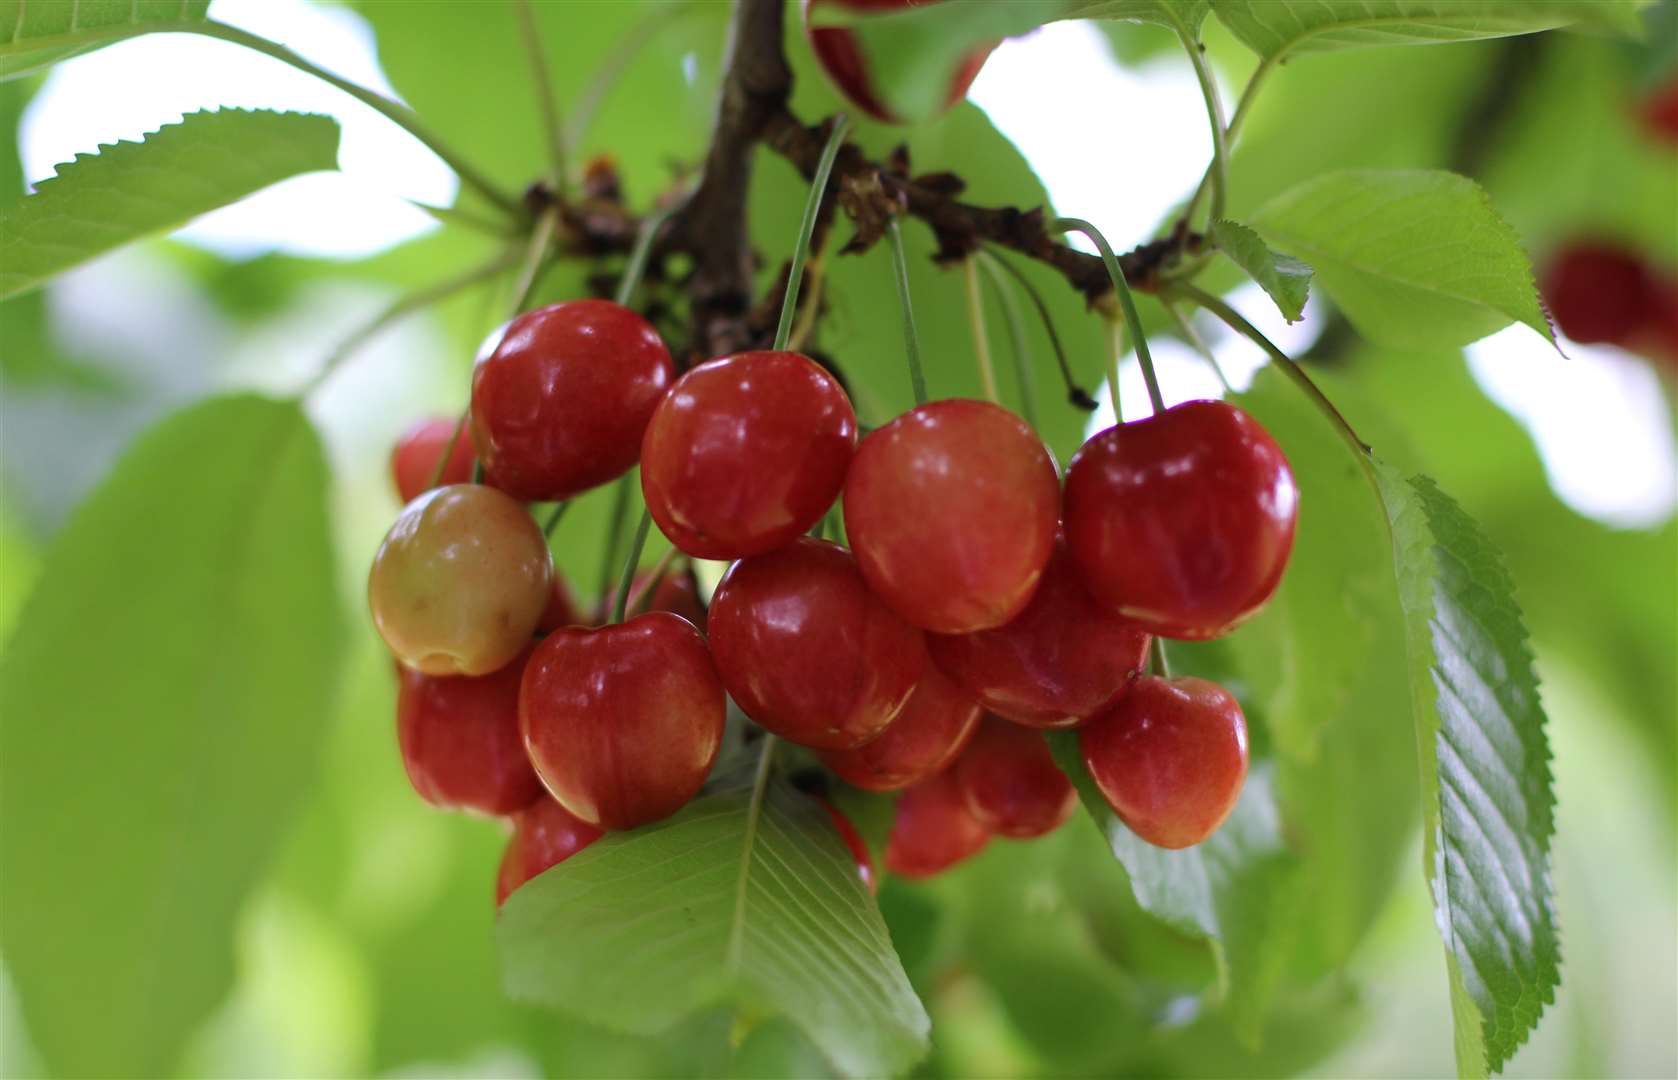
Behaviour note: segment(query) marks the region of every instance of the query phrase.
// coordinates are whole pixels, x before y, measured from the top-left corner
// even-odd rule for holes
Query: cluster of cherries
[[[607,301],[579,300],[541,308],[514,319],[475,365],[469,449],[460,444],[440,467],[453,425],[439,420],[416,427],[395,450],[393,468],[406,505],[375,556],[368,590],[375,624],[400,664],[399,735],[412,784],[429,802],[511,817],[515,828],[500,874],[500,896],[609,831],[631,829],[669,816],[699,793],[722,743],[726,694],[760,728],[813,751],[838,778],[868,791],[901,791],[886,856],[888,870],[914,878],[935,873],[977,851],[991,836],[1034,837],[1058,827],[1074,809],[1074,787],[1052,758],[1043,730],[1077,727],[1087,770],[1116,813],[1144,840],[1175,849],[1203,841],[1231,811],[1248,768],[1245,722],[1232,695],[1205,680],[1145,675],[1152,635],[1199,641],[1225,633],[1259,608],[1277,587],[1293,541],[1298,493],[1280,447],[1249,415],[1223,402],[1195,401],[1098,433],[1073,457],[1063,484],[1049,450],[1021,418],[990,402],[946,399],[920,405],[861,438],[849,398],[829,371],[794,351],[750,351],[697,365],[680,377],[655,330],[633,310]],[[649,516],[682,554],[732,563],[703,609],[690,567],[637,588],[620,623],[581,616],[553,568],[546,538],[524,503],[563,500],[622,475],[637,463]],[[847,547],[811,535],[841,498]],[[836,813],[836,822],[864,863],[867,850]],[[473,455],[484,482],[468,482]]]

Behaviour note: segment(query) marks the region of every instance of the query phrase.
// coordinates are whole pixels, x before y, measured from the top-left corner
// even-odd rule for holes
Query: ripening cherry
[[[494,347],[474,368],[471,405],[472,437],[490,484],[521,500],[550,501],[567,498],[620,476],[636,463],[648,419],[676,376],[670,354],[654,328],[634,311],[609,301],[588,299],[549,305],[523,314],[510,323]]]
[[[786,545],[817,522],[837,498],[856,445],[856,419],[851,403],[836,379],[809,358],[786,351],[752,351],[711,361],[686,371],[653,413],[641,450],[641,484],[647,507],[662,532],[682,551],[699,558],[734,559],[764,553]]]
[[[613,830],[631,829],[671,815],[699,791],[719,749],[725,718],[724,692],[703,637],[687,621],[666,612],[654,612],[602,628],[569,627],[553,632],[537,646],[527,665],[520,696],[520,724],[529,758],[546,788],[567,810],[587,823]]]
[[[523,506],[498,490],[482,485],[465,484],[433,489],[410,502],[397,517],[374,558],[367,594],[375,626],[399,662],[427,675],[488,675],[512,661],[528,643],[550,598],[552,567],[545,537]]]
[[[930,2],[926,0],[803,0],[804,25],[813,50],[830,78],[850,101],[876,119],[887,122],[898,122],[875,90],[866,62],[853,31],[844,27],[818,27],[814,18],[822,7],[848,9],[852,11],[884,13]],[[995,45],[986,45],[967,53],[950,76],[944,107],[951,107],[964,97]]]
[[[1247,772],[1248,748],[1245,720],[1237,702],[1222,686],[1192,677],[1169,679],[1146,675],[1110,709],[1079,730],[1080,742],[1087,769],[1115,813],[1142,839],[1161,848],[1178,849],[1197,844],[1212,834],[1234,808]]]
[[[855,861],[858,875],[870,894],[877,893],[877,883],[874,862],[867,845],[850,821],[833,803],[819,796],[815,796],[828,815],[841,839]]]
[[[988,402],[957,399],[922,404],[868,435],[859,447],[845,483],[844,508],[846,531],[865,581],[882,600],[912,625],[940,633],[969,633],[1003,625],[1021,612],[1036,588],[1053,549],[1061,496],[1053,458],[1030,426],[1008,410]]]
[[[496,887],[496,905],[501,906],[511,893],[528,881],[587,847],[602,836],[602,830],[578,819],[545,792],[514,817],[514,830],[499,865]]]
[[[463,431],[457,440],[455,434],[457,419],[450,417],[432,417],[417,421],[407,429],[392,450],[391,466],[394,485],[404,505],[430,488],[440,459],[453,440],[454,447],[447,464],[437,482],[438,486],[467,483],[471,479],[473,456],[471,440]]]
[[[927,647],[934,664],[975,695],[985,708],[1018,724],[1046,728],[1074,726],[1110,703],[1140,674],[1148,652],[1150,636],[1134,624],[1097,603],[1082,584],[1063,542],[1059,540],[1034,596],[1022,612],[1003,626],[966,635],[927,634]]]
[[[900,620],[867,589],[851,555],[836,544],[805,537],[779,550],[736,562],[718,585],[708,613],[709,639],[724,686],[749,718],[791,742],[818,749],[843,749],[859,746],[878,736],[904,707],[926,663],[920,632]]]
[[[1086,587],[1097,600],[1148,631],[1169,638],[1200,640],[1221,636],[1258,611],[1279,585],[1293,543],[1299,494],[1282,449],[1257,421],[1240,409],[1219,401],[1190,401],[1145,419],[1109,428],[1089,440],[1074,457],[1067,474],[1064,511],[1067,546]]]
[[[490,675],[475,677],[452,676],[434,677],[400,667],[397,708],[399,745],[405,770],[418,795],[434,806],[474,810],[497,817],[520,811],[544,793],[529,763],[518,727],[518,698],[526,653],[513,661]]]
[[[906,790],[897,802],[893,824],[889,836],[885,860],[888,871],[907,878],[918,879],[933,876],[976,854],[986,846],[991,834],[971,813],[951,771],[946,770]]]
[[[1556,254],[1544,274],[1543,294],[1558,328],[1570,339],[1581,344],[1605,343],[1626,346],[1649,324],[1658,294],[1655,278],[1642,255],[1614,243],[1580,242],[1569,245]]]
[[[991,833],[1018,839],[1041,837],[1064,823],[1076,807],[1077,797],[1072,783],[1055,763],[1042,734],[989,715],[950,771],[972,816]]]
[[[902,790],[943,770],[963,749],[977,727],[982,712],[979,703],[967,691],[950,680],[935,664],[928,663],[903,709],[878,737],[855,749],[820,751],[820,760],[840,778],[858,788],[880,792]]]

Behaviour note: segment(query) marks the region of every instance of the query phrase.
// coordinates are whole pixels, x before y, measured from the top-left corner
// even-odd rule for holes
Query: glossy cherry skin
[[[1042,728],[1073,727],[1114,700],[1142,670],[1151,640],[1146,632],[1096,602],[1083,585],[1062,542],[1058,542],[1034,596],[1022,612],[1003,626],[966,635],[927,634],[927,649],[935,664],[979,699],[985,708],[1018,724]]]
[[[431,487],[438,463],[452,440],[455,446],[438,481],[438,486],[468,483],[472,476],[473,450],[470,438],[463,431],[459,439],[453,439],[457,421],[451,417],[433,417],[416,421],[402,436],[392,450],[391,466],[394,485],[402,501],[406,504]]]
[[[878,737],[855,749],[820,751],[820,760],[842,779],[856,787],[879,792],[902,790],[943,770],[961,752],[977,727],[982,710],[976,698],[952,681],[935,665],[928,663],[902,711]]]
[[[709,610],[708,632],[717,667],[728,693],[748,716],[770,731],[794,743],[818,749],[844,749],[862,745],[880,735],[904,707],[927,662],[920,632],[900,620],[868,591],[850,554],[836,544],[802,537],[781,550],[736,562],[720,582]]]
[[[629,308],[607,301],[590,299],[550,305],[523,314],[510,323],[496,345],[474,368],[471,409],[472,437],[490,484],[527,501],[551,501],[570,497],[622,475],[636,463],[646,423],[676,377],[669,351],[651,325]]]
[[[1161,848],[1178,849],[1197,844],[1212,834],[1235,807],[1248,768],[1247,726],[1237,701],[1215,683],[1189,677],[1166,679],[1146,675],[1110,709],[1079,730],[1080,742],[1087,769],[1115,813],[1142,839]]]
[[[822,805],[856,864],[858,875],[871,895],[877,892],[877,882],[874,861],[866,843],[846,816],[834,805],[826,799],[817,797],[817,801]]]
[[[710,361],[685,373],[655,410],[643,440],[641,482],[647,508],[663,533],[681,550],[696,557],[715,559],[741,558],[778,549],[809,529],[837,498],[856,445],[856,418],[848,396],[832,376],[808,358],[793,352],[755,351]]]
[[[1299,496],[1290,467],[1275,440],[1245,411],[1218,401],[1190,401],[1146,419],[1107,429],[1084,444],[1068,468],[1064,505],[1065,533],[1070,553],[1086,587],[1097,600],[1148,631],[1170,638],[1201,640],[1221,636],[1258,611],[1279,585],[1293,543]]]
[[[496,903],[499,908],[511,893],[528,881],[587,847],[603,835],[602,830],[578,819],[555,800],[543,794],[514,817],[514,830],[499,866],[496,887]]]
[[[493,816],[512,815],[544,794],[528,760],[518,728],[518,699],[525,658],[523,654],[500,670],[481,677],[433,677],[400,667],[397,707],[399,745],[405,770],[416,792],[433,806],[473,810]]]
[[[431,675],[486,675],[507,665],[528,643],[550,599],[552,568],[545,537],[522,505],[496,489],[482,485],[464,484],[434,489],[413,500],[401,512],[375,555],[368,586],[369,605],[376,628],[397,659],[412,669]]]
[[[544,633],[568,626],[591,624],[577,606],[569,588],[557,567],[553,574],[553,580],[547,605],[538,623],[538,629]]]
[[[853,31],[843,27],[816,27],[811,17],[822,7],[843,8],[855,11],[877,11],[883,13],[926,3],[928,0],[804,0],[802,7],[804,26],[812,48],[828,75],[848,100],[876,119],[886,122],[899,122],[875,91],[867,70],[867,65]],[[953,106],[964,97],[994,46],[977,48],[966,55],[951,76],[945,107]]]
[[[1658,297],[1658,286],[1642,255],[1615,244],[1580,242],[1559,251],[1545,272],[1543,291],[1549,310],[1559,329],[1570,339],[1581,344],[1605,343],[1626,346],[1648,325]]]
[[[844,510],[847,534],[867,585],[909,623],[939,633],[969,633],[1002,625],[1018,615],[1030,599],[1050,558],[1056,533],[1060,494],[1054,461],[1044,444],[1021,418],[993,403],[956,399],[921,405],[868,435],[858,449],[845,483]]]
[[[906,790],[897,802],[893,824],[889,835],[885,860],[888,871],[907,878],[918,879],[933,876],[978,853],[988,844],[991,834],[971,813],[951,771],[946,770]]]
[[[567,810],[585,822],[612,830],[629,829],[665,818],[686,804],[700,789],[718,752],[725,719],[724,693],[704,640],[692,625],[670,613],[654,612],[598,629],[572,627],[554,631],[538,645],[527,666],[520,697],[520,721],[526,749],[542,783]]]
[[[1019,839],[1043,836],[1063,824],[1076,808],[1077,796],[1072,783],[1055,763],[1042,734],[989,715],[951,770],[959,790],[974,818],[993,834]]]

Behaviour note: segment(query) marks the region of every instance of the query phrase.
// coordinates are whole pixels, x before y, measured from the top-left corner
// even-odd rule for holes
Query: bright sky
[[[59,65],[24,116],[21,138],[25,173],[32,182],[51,175],[54,166],[101,143],[139,136],[194,109],[223,106],[299,109],[333,114],[343,125],[340,173],[295,178],[200,220],[180,237],[235,258],[273,250],[350,259],[382,250],[435,226],[403,197],[447,205],[459,185],[442,162],[395,125],[354,100],[276,61],[227,43],[184,35],[151,35]],[[1136,70],[1117,66],[1096,30],[1063,22],[997,49],[973,88],[972,97],[1032,163],[1058,209],[1090,219],[1121,249],[1137,241],[1196,182],[1209,154],[1209,140],[1198,91],[1187,65],[1168,55]],[[1678,455],[1655,377],[1644,362],[1611,349],[1570,345],[1560,357],[1531,331],[1516,326],[1470,348],[1470,367],[1484,389],[1532,432],[1557,495],[1581,512],[1624,527],[1658,523],[1678,507]],[[213,16],[271,38],[347,77],[391,95],[366,24],[352,12],[293,0],[215,0]],[[1164,340],[1154,348],[1169,400],[1217,395],[1218,384],[1200,357]],[[1286,350],[1299,350],[1318,333],[1315,319],[1288,327],[1256,287],[1235,294],[1235,304]],[[1226,372],[1241,387],[1263,361],[1255,348],[1232,336],[1212,334],[1210,339]],[[1112,109],[1095,118],[1109,137],[1092,139],[1088,112],[1056,109],[1054,100],[1148,101],[1148,109]],[[1126,418],[1146,413],[1146,398],[1133,357],[1120,372]],[[1121,146],[1148,145],[1150,168],[1126,171]],[[1097,424],[1112,422],[1105,404]]]

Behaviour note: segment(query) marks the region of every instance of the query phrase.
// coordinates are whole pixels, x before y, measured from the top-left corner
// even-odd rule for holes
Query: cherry
[[[1060,498],[1054,460],[1025,421],[993,403],[956,399],[921,405],[868,435],[858,449],[844,487],[845,526],[860,568],[870,588],[910,624],[941,633],[968,633],[1001,625],[1017,616],[1031,598],[1053,549]]]
[[[1107,705],[1140,673],[1148,653],[1149,635],[1125,619],[1106,610],[1091,597],[1078,576],[1063,541],[1058,541],[1035,594],[1022,613],[1001,627],[964,635],[927,634],[928,651],[936,665],[976,696],[985,708],[1017,723],[1042,728],[1074,726]]]
[[[816,28],[811,15],[822,6],[854,10],[886,12],[907,8],[928,0],[803,0],[804,25],[813,50],[831,79],[850,101],[876,119],[887,122],[897,122],[898,118],[889,111],[873,88],[865,61],[853,31],[843,27]],[[962,100],[995,45],[987,45],[969,52],[952,75],[944,105],[947,109]]]
[[[889,835],[885,863],[890,872],[913,879],[930,877],[976,854],[988,844],[991,834],[971,813],[952,773],[946,770],[910,788],[898,799],[893,824]]]
[[[1072,783],[1055,763],[1043,735],[994,716],[987,716],[952,770],[958,788],[974,818],[993,834],[1022,839],[1043,836],[1064,823],[1076,807],[1077,797]]]
[[[652,326],[630,309],[606,300],[567,301],[533,310],[513,319],[493,349],[475,365],[471,410],[473,441],[491,484],[522,500],[548,501],[566,498],[620,476],[636,463],[648,419],[676,376],[670,354]]]
[[[512,661],[529,641],[548,602],[551,586],[551,560],[544,535],[522,505],[503,493],[483,485],[465,484],[433,489],[410,502],[397,517],[374,558],[368,586],[369,605],[376,628],[395,656],[406,666],[429,675],[488,675]]]
[[[469,809],[496,816],[513,814],[544,794],[525,752],[518,724],[518,699],[525,658],[523,654],[500,670],[481,677],[434,677],[400,667],[397,709],[399,743],[405,770],[417,794],[438,807]]]
[[[528,881],[587,847],[603,834],[600,829],[578,819],[545,793],[514,817],[514,830],[499,866],[496,887],[496,903],[499,908],[511,893]]]
[[[981,711],[978,701],[929,662],[901,712],[878,737],[855,749],[821,751],[821,761],[843,780],[862,789],[881,792],[905,789],[944,769],[959,754],[978,725]]]
[[[545,633],[567,626],[586,625],[588,621],[577,606],[568,586],[556,567],[547,605],[538,623],[538,629]]]
[[[1170,638],[1197,640],[1219,637],[1259,610],[1278,586],[1294,539],[1299,493],[1281,448],[1251,415],[1218,401],[1190,401],[1145,419],[1103,430],[1081,448],[1068,469],[1064,506],[1065,530],[1069,551],[1086,586],[1097,600],[1151,632]]]
[[[900,620],[868,591],[851,555],[838,545],[802,537],[783,549],[736,562],[719,583],[709,610],[709,636],[724,686],[743,711],[760,725],[794,743],[819,749],[844,749],[858,746],[878,736],[903,708],[926,664],[920,633]]]
[[[1642,102],[1639,109],[1640,117],[1647,133],[1655,139],[1671,144],[1678,144],[1678,78],[1672,78],[1650,93]]]
[[[438,486],[465,483],[472,478],[473,452],[470,439],[463,432],[459,439],[454,439],[457,420],[451,417],[433,417],[416,421],[402,436],[392,450],[391,466],[394,485],[402,501],[407,503],[431,487],[437,464],[452,440],[454,449],[438,481]]]
[[[838,808],[826,799],[818,796],[817,800],[827,813],[840,837],[849,851],[856,864],[858,875],[871,895],[877,892],[877,883],[874,862],[867,845],[850,821]]]
[[[668,817],[699,791],[719,750],[725,716],[724,692],[702,635],[687,621],[666,612],[651,612],[619,624],[598,628],[569,627],[553,632],[536,647],[524,674],[519,707],[521,728],[532,765],[548,790],[566,809],[585,822],[613,830],[627,829]]]
[[[667,611],[681,616],[703,631],[707,624],[707,613],[699,598],[699,585],[690,566],[664,573],[648,592],[648,572],[637,574],[630,592],[631,608],[629,614],[637,614],[649,611]],[[616,599],[618,589],[614,586],[601,599],[595,610],[595,624],[605,623]]]
[[[1237,701],[1215,683],[1191,677],[1168,679],[1146,675],[1110,709],[1080,729],[1080,742],[1087,769],[1116,814],[1142,839],[1161,848],[1178,849],[1199,843],[1212,834],[1234,808],[1248,768],[1247,726]]]
[[[1625,345],[1650,323],[1659,289],[1642,256],[1615,244],[1579,241],[1564,248],[1554,257],[1544,276],[1544,297],[1559,328],[1569,339],[1582,344],[1602,343]]]
[[[738,354],[699,365],[683,375],[654,412],[643,442],[641,484],[647,507],[663,533],[682,551],[700,558],[730,559],[765,553],[787,544],[818,521],[837,497],[856,445],[856,416],[844,391],[832,376],[806,357],[793,352],[759,351]]]

